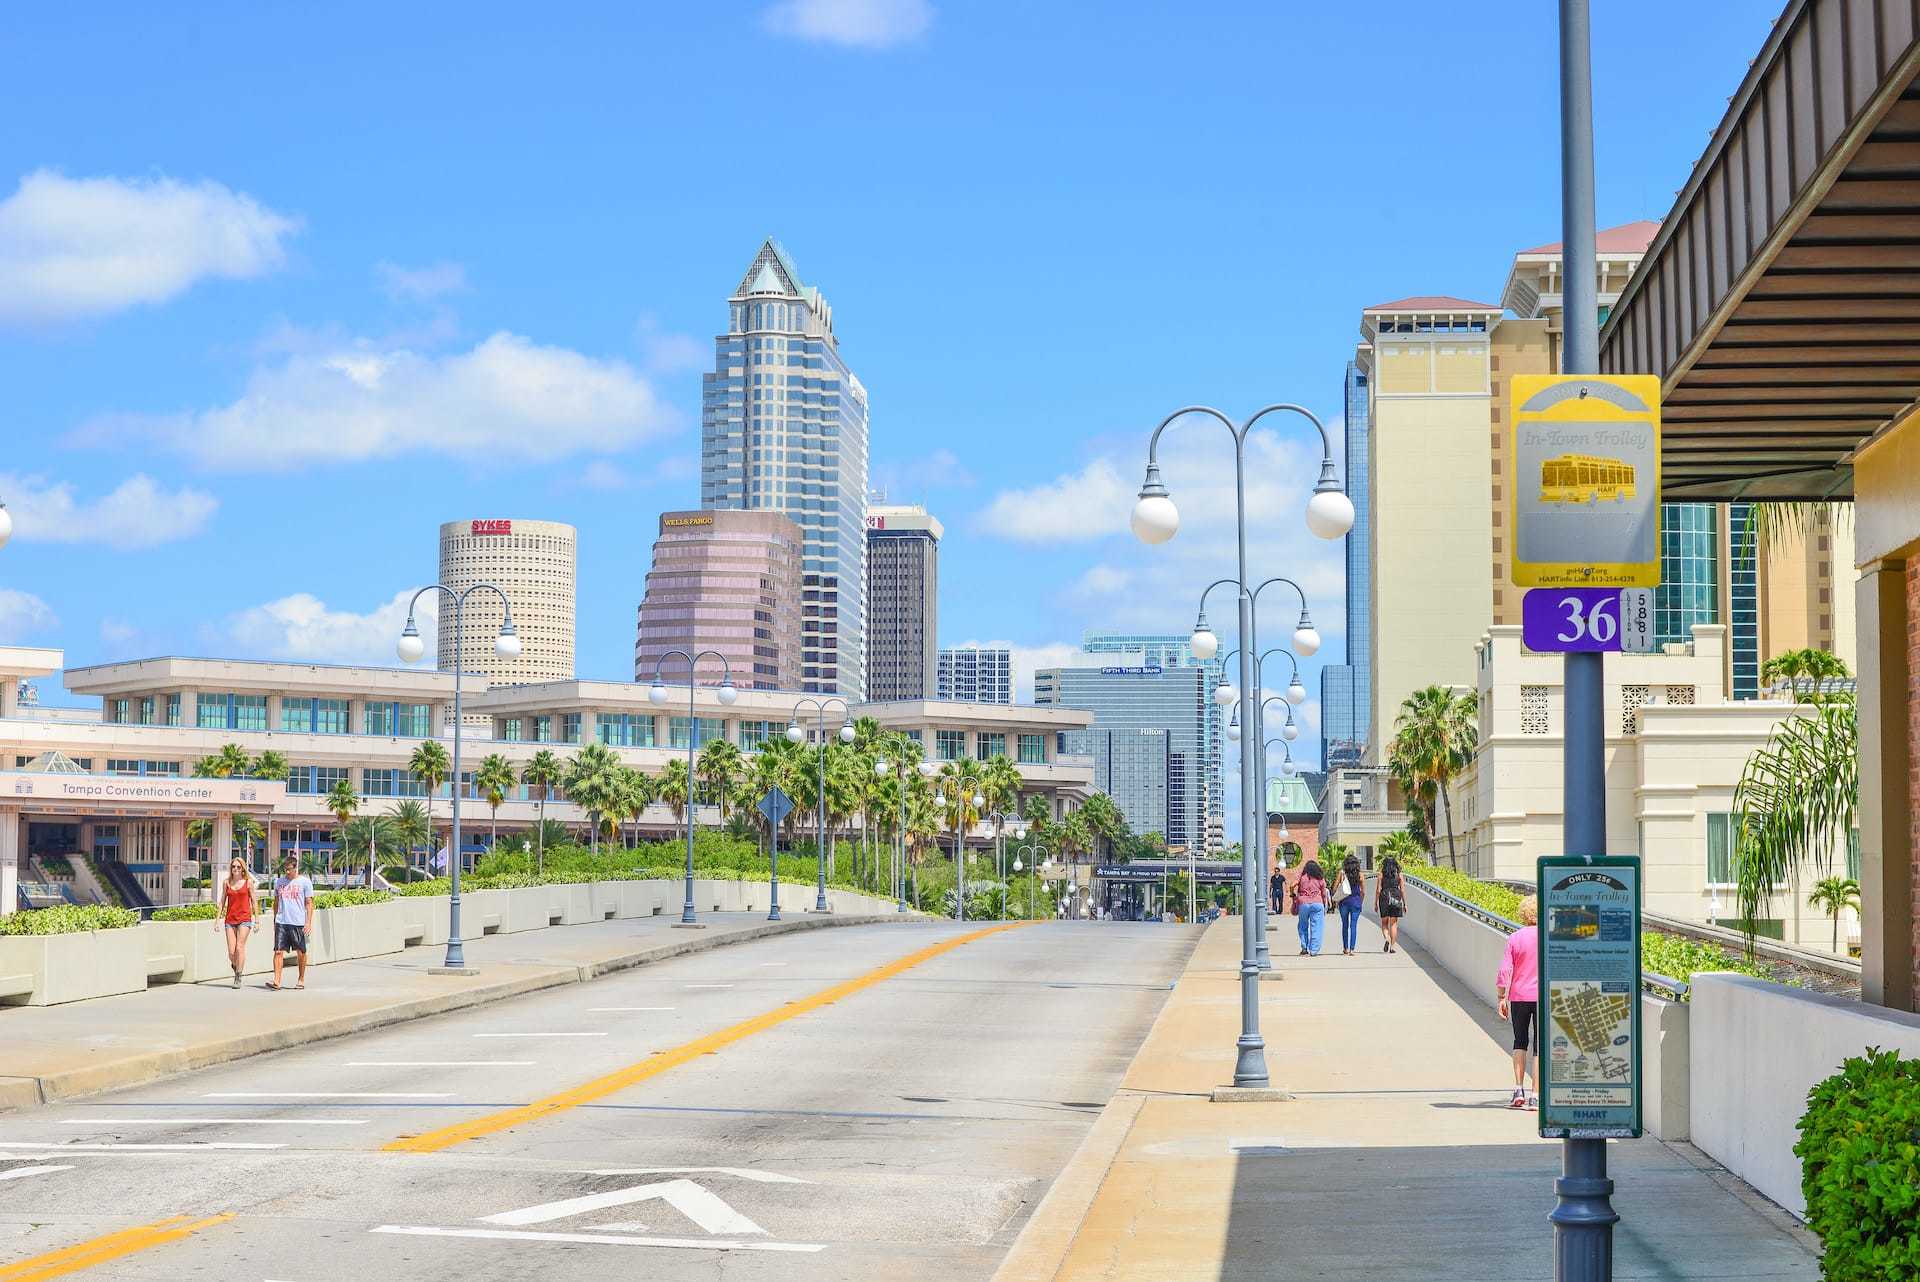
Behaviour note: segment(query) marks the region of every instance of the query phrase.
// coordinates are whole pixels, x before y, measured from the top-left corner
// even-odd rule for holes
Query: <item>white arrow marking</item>
[[[822,1244],[771,1242],[747,1242],[716,1238],[702,1239],[626,1236],[611,1234],[538,1232],[527,1231],[450,1228],[426,1226],[382,1225],[369,1230],[375,1233],[418,1236],[475,1239],[660,1247],[700,1250],[727,1250],[811,1253],[826,1249]]]
[[[604,1176],[674,1174],[700,1173],[723,1174],[755,1182],[807,1184],[811,1181],[780,1173],[741,1168],[696,1166],[692,1167],[660,1168],[628,1168],[592,1170],[586,1173]]]
[[[71,1166],[61,1165],[48,1166],[43,1164],[37,1166],[21,1167],[0,1173],[0,1181],[75,1169]]]
[[[537,1224],[648,1200],[663,1199],[709,1234],[737,1234],[764,1235],[766,1231],[694,1181],[681,1179],[621,1189],[548,1203],[480,1218],[480,1222],[515,1227]]]

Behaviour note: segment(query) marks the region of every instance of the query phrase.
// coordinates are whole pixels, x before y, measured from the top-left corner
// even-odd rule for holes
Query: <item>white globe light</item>
[[[1237,723],[1230,723],[1226,729],[1226,735],[1229,740],[1238,741],[1241,736],[1241,729]]]
[[[1305,687],[1296,679],[1290,684],[1285,693],[1287,701],[1296,706],[1303,704],[1307,697],[1308,693]]]
[[[839,737],[843,743],[852,743],[856,736],[854,727],[850,724],[846,724],[839,728]]]
[[[1316,629],[1309,627],[1303,627],[1296,630],[1293,636],[1293,648],[1301,657],[1309,657],[1316,653],[1321,643],[1321,639]]]
[[[649,689],[649,701],[656,705],[665,705],[669,698],[667,687],[660,681],[656,679]]]
[[[1282,738],[1288,741],[1292,741],[1297,740],[1300,732],[1298,726],[1290,722],[1283,727],[1282,732]]]
[[[1339,538],[1351,530],[1355,519],[1354,506],[1346,494],[1336,489],[1314,492],[1309,501],[1306,512],[1306,521],[1312,533],[1323,539]]]
[[[738,695],[738,689],[728,680],[720,686],[717,693],[718,701],[725,706],[731,706],[736,702]]]
[[[803,742],[805,735],[801,727],[796,723],[790,723],[785,732],[787,738],[791,743],[799,744]]]
[[[1153,495],[1140,498],[1132,511],[1130,522],[1132,530],[1141,541],[1151,545],[1163,544],[1174,536],[1179,526],[1178,509],[1170,498],[1162,495]]]
[[[984,806],[985,800],[983,795],[976,793],[971,800],[972,804],[976,807]]]
[[[418,662],[424,655],[425,647],[423,639],[415,632],[408,632],[403,634],[399,640],[396,648],[399,658],[406,663]]]
[[[516,633],[502,632],[496,638],[494,649],[497,656],[502,658],[509,659],[517,658],[522,653],[522,644]]]
[[[924,761],[919,764],[918,769],[923,777],[930,779],[936,775],[938,768],[931,761]]]
[[[1287,776],[1291,776],[1297,773],[1298,768],[1290,759],[1282,762],[1282,773]]]
[[[1024,865],[1020,858],[1016,857],[1013,866],[1013,871],[1018,873],[1024,870]]]
[[[1196,658],[1203,661],[1210,660],[1219,652],[1219,637],[1209,628],[1202,628],[1195,631],[1190,638],[1190,646]]]
[[[882,759],[875,761],[875,774],[879,777],[884,777],[889,774],[890,768],[889,763]]]
[[[1231,683],[1222,682],[1214,688],[1213,697],[1215,703],[1223,707],[1228,706],[1238,700],[1238,691]]]

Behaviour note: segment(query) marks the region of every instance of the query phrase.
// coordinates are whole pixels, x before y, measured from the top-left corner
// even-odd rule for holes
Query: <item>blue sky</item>
[[[871,392],[875,478],[898,500],[924,500],[945,523],[941,640],[1009,640],[1038,660],[1095,626],[1186,628],[1194,585],[1227,570],[1225,453],[1197,427],[1174,437],[1167,478],[1189,519],[1179,540],[1149,553],[1124,532],[1149,428],[1167,409],[1198,399],[1243,414],[1270,400],[1298,400],[1332,420],[1362,306],[1419,292],[1496,300],[1514,250],[1559,237],[1554,5],[1437,6],[755,0],[732,5],[195,7],[11,8],[0,36],[0,488],[18,528],[0,558],[0,641],[62,646],[74,664],[168,652],[390,661],[398,594],[431,579],[439,521],[478,516],[564,519],[580,526],[580,674],[625,678],[656,512],[695,504],[699,378],[733,289],[763,235],[775,234],[834,305],[843,352]],[[1600,225],[1663,215],[1771,24],[1777,0],[1678,5],[1619,0],[1596,7]],[[1313,464],[1297,430],[1257,448],[1255,570],[1305,581],[1328,644],[1307,668],[1341,652],[1338,545],[1311,540],[1298,515]]]

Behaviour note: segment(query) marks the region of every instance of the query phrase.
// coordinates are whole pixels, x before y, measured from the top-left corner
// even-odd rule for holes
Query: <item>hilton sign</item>
[[[490,519],[488,520],[472,520],[471,525],[471,536],[481,536],[511,535],[513,522],[509,519]]]

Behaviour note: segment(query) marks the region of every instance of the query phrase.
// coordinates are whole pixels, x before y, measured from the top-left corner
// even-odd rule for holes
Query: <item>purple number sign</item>
[[[1536,652],[1616,652],[1622,650],[1619,611],[1621,594],[1618,588],[1533,588],[1523,596],[1523,641],[1527,648]]]

